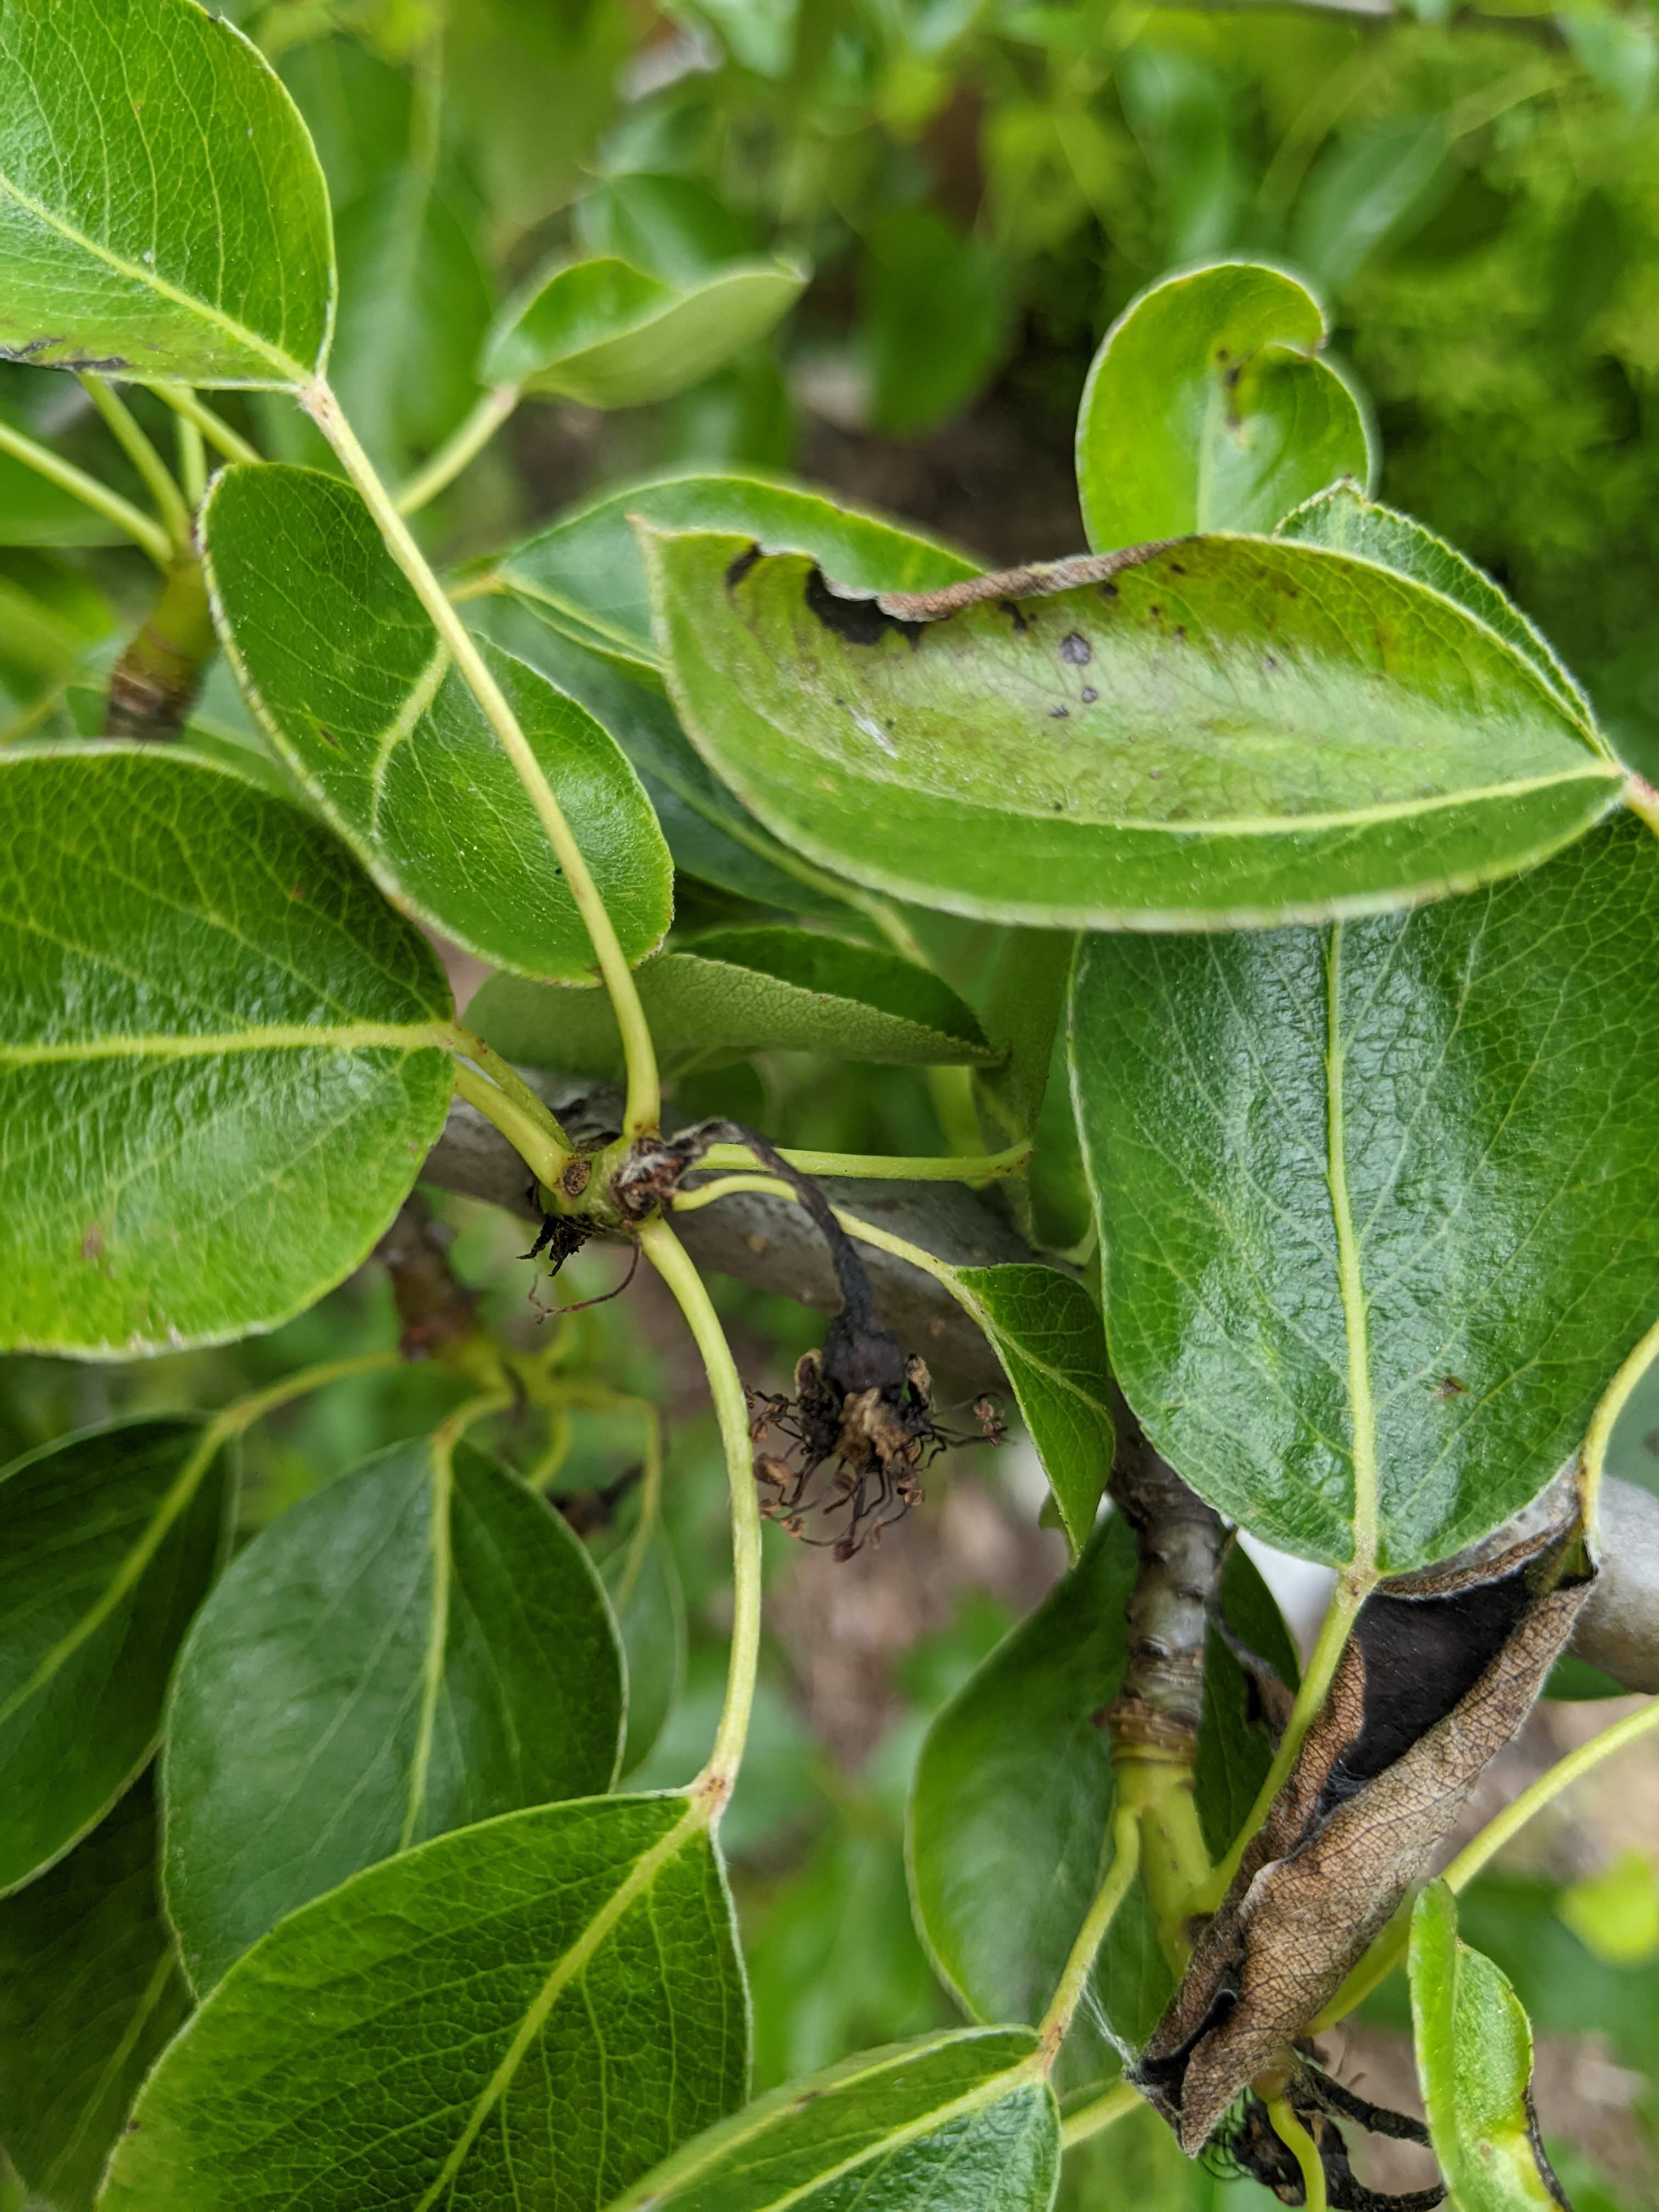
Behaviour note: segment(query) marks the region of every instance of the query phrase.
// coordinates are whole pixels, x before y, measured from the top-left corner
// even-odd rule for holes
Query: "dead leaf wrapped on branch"
[[[1594,1577],[1577,1518],[1492,1555],[1491,1547],[1468,1559],[1380,1586],[1361,1607],[1323,1709],[1315,1718],[1290,1776],[1244,1856],[1220,1908],[1200,1936],[1181,1985],[1140,2059],[1134,2077],[1191,2155],[1203,2148],[1243,2090],[1267,2069],[1294,2063],[1293,2047],[1417,1881],[1425,1875],[1480,1773],[1517,1730],[1570,1635]]]

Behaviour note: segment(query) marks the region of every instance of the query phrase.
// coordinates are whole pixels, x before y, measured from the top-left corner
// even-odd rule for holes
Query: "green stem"
[[[620,1583],[612,1601],[618,1615],[625,1609],[637,1585],[659,1516],[663,1475],[662,1425],[657,1408],[647,1401],[640,1401],[643,1431],[643,1468],[639,1513]]]
[[[461,473],[513,413],[521,395],[521,386],[506,382],[485,392],[459,426],[395,496],[398,513],[406,516],[421,509]]]
[[[1565,1790],[1609,1757],[1628,1747],[1659,1723],[1659,1698],[1655,1698],[1566,1755],[1498,1814],[1448,1865],[1443,1876],[1455,1893],[1464,1888],[1534,1815]]]
[[[1340,1578],[1331,1597],[1316,1646],[1298,1688],[1291,1717],[1251,1812],[1213,1875],[1193,1904],[1193,1910],[1215,1910],[1224,1899],[1247,1848],[1294,1766],[1310,1723],[1323,1705],[1355,1618],[1375,1577],[1350,1570]]]
[[[1656,835],[1659,835],[1659,792],[1644,778],[1632,774],[1627,780],[1624,792],[1626,805]]]
[[[203,1441],[210,1455],[224,1443],[281,1407],[331,1382],[397,1367],[402,1364],[400,1353],[394,1350],[351,1356],[302,1370],[238,1401],[213,1417]]]
[[[1140,1826],[1138,1814],[1127,1808],[1120,1809],[1112,1826],[1113,1854],[1110,1866],[1079,1932],[1050,2003],[1038,2027],[1040,2057],[1044,2071],[1051,2071],[1088,1983],[1099,1948],[1134,1878],[1139,1861]]]
[[[660,1085],[649,1030],[629,963],[585,857],[506,696],[390,496],[325,380],[319,380],[299,392],[301,403],[328,441],[374,517],[390,552],[416,592],[511,763],[539,819],[588,933],[621,1036],[627,1072],[625,1133],[630,1139],[658,1127],[660,1119]]]
[[[1066,2150],[1103,2131],[1145,2105],[1145,2100],[1139,2091],[1126,2081],[1064,2118],[1061,2128],[1061,2146]]]
[[[968,1156],[888,1156],[854,1155],[780,1148],[781,1157],[801,1171],[813,1176],[855,1179],[958,1182],[975,1184],[1021,1173],[1031,1157],[1032,1145],[1027,1139],[998,1153]],[[743,1170],[752,1164],[755,1156],[739,1143],[713,1145],[699,1164],[714,1169]]]
[[[175,555],[187,555],[192,547],[191,512],[175,480],[146,433],[118,396],[101,377],[88,372],[79,374],[78,380],[106,425],[146,485],[155,501]]]
[[[1284,2097],[1267,2100],[1268,2118],[1279,2139],[1296,2158],[1304,2185],[1305,2212],[1328,2212],[1328,2195],[1324,2167],[1316,2146]]]
[[[161,381],[147,387],[181,418],[195,425],[210,445],[230,461],[258,465],[263,458],[259,451],[201,399],[191,386]]]
[[[691,1331],[707,1372],[725,1451],[732,1502],[733,1554],[733,1615],[726,1692],[713,1749],[691,1791],[713,1802],[712,1820],[716,1820],[731,1796],[744,1748],[752,1711],[759,1658],[762,1569],[761,1526],[745,1394],[729,1346],[702,1277],[665,1223],[657,1218],[639,1231],[641,1247],[674,1297]]]
[[[514,1066],[478,1036],[458,1023],[451,1025],[451,1048],[472,1061],[568,1154],[575,1151],[556,1116]]]
[[[104,517],[130,538],[164,571],[169,567],[173,550],[165,531],[150,517],[101,482],[5,422],[0,422],[0,452],[17,459]]]
[[[945,1143],[954,1153],[972,1156],[984,1153],[974,1097],[971,1069],[960,1066],[930,1066],[927,1071],[927,1079],[935,1115]]]
[[[171,571],[153,608],[124,650],[111,673],[106,694],[106,734],[138,741],[171,740],[179,734],[199,690],[204,669],[218,648],[201,561],[187,552]]]
[[[183,416],[174,417],[175,441],[180,481],[192,512],[198,507],[205,494],[207,473],[204,440],[199,426]]]
[[[456,1070],[456,1088],[460,1096],[487,1118],[517,1151],[540,1185],[553,1187],[572,1155],[550,1135],[539,1120],[475,1069],[459,1062]]]
[[[1637,1385],[1659,1356],[1659,1322],[1656,1322],[1644,1334],[1620,1365],[1597,1404],[1589,1426],[1582,1452],[1583,1480],[1583,1509],[1586,1528],[1594,1533],[1595,1514],[1607,1447],[1616,1424]]]

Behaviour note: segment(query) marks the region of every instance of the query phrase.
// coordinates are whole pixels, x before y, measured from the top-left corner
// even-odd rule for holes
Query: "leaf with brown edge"
[[[1313,1722],[1291,1772],[1246,1852],[1220,1908],[1200,1936],[1176,1995],[1142,2056],[1135,2078],[1193,2155],[1202,2148],[1241,2090],[1299,2039],[1427,1866],[1481,1773],[1528,1714],[1591,1585],[1578,1523],[1547,1528],[1494,1557],[1492,1547],[1445,1567],[1379,1585],[1360,1609],[1324,1706]]]

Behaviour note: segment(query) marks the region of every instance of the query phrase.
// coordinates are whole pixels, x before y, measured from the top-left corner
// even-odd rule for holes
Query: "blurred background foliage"
[[[1101,332],[1142,285],[1183,262],[1237,252],[1282,259],[1328,297],[1338,354],[1370,398],[1383,450],[1381,496],[1422,518],[1498,576],[1564,653],[1632,765],[1659,773],[1659,40],[1642,0],[1505,8],[1365,0],[1299,9],[937,0],[244,0],[230,11],[276,61],[315,134],[337,212],[343,291],[333,362],[339,392],[382,467],[403,475],[436,449],[478,400],[478,349],[498,303],[551,256],[614,253],[678,283],[743,255],[782,253],[811,267],[809,289],[778,330],[704,381],[657,405],[605,412],[533,401],[420,522],[447,557],[486,553],[588,493],[641,471],[697,464],[795,471],[1010,562],[1080,549],[1070,447],[1079,393]],[[904,1793],[927,1721],[1061,1570],[1064,1547],[1036,1521],[1042,1479],[1018,1446],[948,1462],[925,1512],[882,1551],[841,1568],[769,1533],[769,1645],[757,1732],[728,1827],[754,1983],[757,2088],[953,2016],[910,1924],[903,1855]],[[1581,1790],[1467,1900],[1466,1933],[1513,1978],[1540,2035],[1540,2104],[1579,2212],[1659,2209],[1659,1767],[1626,1764],[1594,1800]],[[669,1435],[655,1643],[629,1642],[661,1733],[629,1747],[637,1784],[681,1782],[703,1755],[717,1702],[728,1589],[725,1483],[697,1374],[650,1286],[567,1322],[568,1369],[662,1405]],[[44,726],[72,677],[94,672],[145,605],[143,563],[42,481],[0,459],[0,706],[9,737]],[[300,1321],[237,1346],[113,1370],[18,1358],[0,1364],[0,1461],[112,1413],[216,1404],[307,1362],[397,1341],[387,1279],[374,1265]],[[332,1390],[249,1438],[242,1534],[384,1443],[429,1429],[462,1388],[419,1364]],[[920,1073],[827,1068],[781,1057],[680,1099],[688,1110],[737,1110],[795,1141],[854,1151],[933,1149],[933,1101]],[[636,1416],[577,1412],[562,1438],[502,1422],[496,1448],[564,1501],[603,1559],[624,1547],[640,1504]],[[1252,2185],[1187,2165],[1147,2114],[1105,2136],[1068,2168],[1066,2203],[1174,2212],[1271,2201]],[[458,1200],[435,1200],[459,1272],[508,1334],[534,1338],[516,1225]],[[76,385],[11,365],[0,370],[0,413],[136,492]],[[727,1284],[721,1299],[750,1378],[780,1378],[819,1325],[797,1309]],[[1340,2063],[1372,2097],[1402,2102],[1403,1987],[1382,1991]],[[1608,1713],[1606,1705],[1551,1704],[1492,1781],[1508,1792]],[[288,402],[223,395],[224,410],[274,455],[328,462]],[[1659,1487],[1659,1394],[1645,1391],[1620,1431],[1618,1470]],[[930,951],[972,997],[984,951],[968,928],[915,916]],[[1074,1242],[1080,1193],[1055,1143],[1048,1241]],[[722,917],[723,895],[681,884],[681,924]],[[610,1286],[614,1255],[574,1267],[575,1297]],[[220,670],[204,717],[241,718]],[[158,438],[167,418],[131,395]]]

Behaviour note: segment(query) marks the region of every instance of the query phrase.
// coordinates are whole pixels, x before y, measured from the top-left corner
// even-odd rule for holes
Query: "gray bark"
[[[1571,1649],[1632,1691],[1659,1692],[1659,1498],[1614,1478],[1603,1483],[1599,1537],[1601,1574],[1579,1617]],[[740,1194],[675,1218],[675,1230],[698,1265],[828,1312],[840,1302],[823,1240],[799,1205],[761,1194]],[[1030,1261],[1036,1256],[993,1204],[958,1184],[825,1181],[829,1198],[955,1265]],[[1002,1379],[1000,1366],[982,1336],[940,1285],[910,1264],[862,1247],[882,1317],[906,1345],[972,1388],[995,1387]],[[526,1169],[504,1139],[474,1109],[459,1099],[422,1173],[427,1182],[537,1218]],[[597,1142],[619,1127],[621,1100],[614,1089],[526,1071],[520,1072],[544,1098],[575,1143]],[[1504,1535],[1527,1522],[1524,1512]]]

